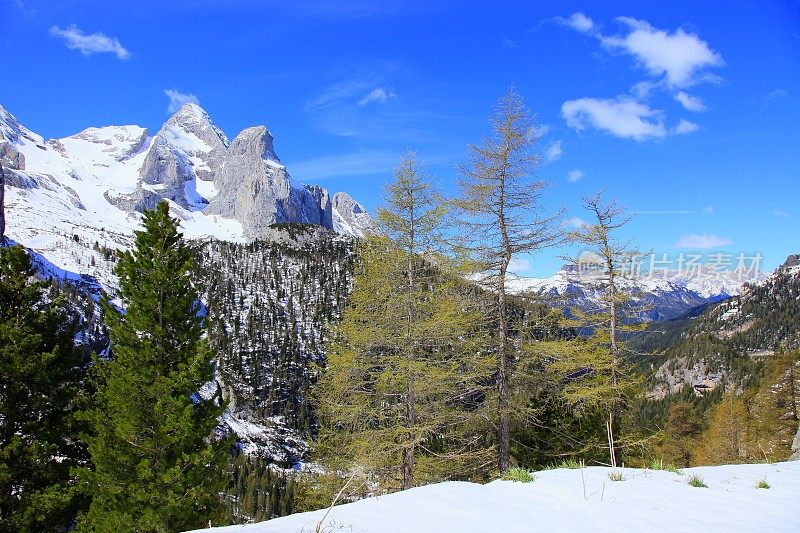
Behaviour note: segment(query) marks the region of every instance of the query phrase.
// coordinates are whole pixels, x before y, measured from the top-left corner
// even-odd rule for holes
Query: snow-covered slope
[[[182,219],[182,230],[188,238],[210,237],[237,242],[270,236],[269,224],[292,222],[312,223],[352,236],[363,236],[375,221],[355,202],[335,206],[326,190],[294,183],[274,152],[271,133],[263,126],[246,129],[231,142],[199,105],[186,104],[153,135],[140,126],[113,126],[90,128],[65,138],[46,140],[23,126],[0,105],[0,157],[6,172],[6,236],[40,253],[61,270],[98,276],[105,285],[104,274],[95,272],[99,257],[98,248],[116,249],[128,246],[143,210],[166,198],[170,202],[173,214]],[[334,220],[353,220],[355,212],[362,226],[334,224]]]
[[[746,532],[758,531],[787,532],[800,531],[800,513],[796,510],[800,497],[800,462],[689,468],[680,473],[620,468],[625,480],[616,482],[609,480],[609,468],[562,469],[538,472],[532,483],[497,481],[484,485],[461,482],[449,482],[432,485],[334,507],[316,530],[325,510],[286,516],[257,524],[198,530],[210,533],[294,533],[302,531],[345,531],[354,533],[499,532],[563,531],[567,532],[590,531],[671,531],[687,532],[704,531]],[[687,480],[698,475],[708,488],[690,486]],[[755,488],[763,479],[771,488]]]

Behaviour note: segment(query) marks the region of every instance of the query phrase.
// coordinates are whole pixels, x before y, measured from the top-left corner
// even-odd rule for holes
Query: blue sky
[[[774,268],[790,253],[799,252],[800,192],[800,1],[548,2],[524,1],[469,2],[363,1],[178,0],[153,2],[0,0],[0,102],[28,127],[48,138],[69,135],[89,126],[133,123],[157,130],[169,115],[168,109],[184,100],[197,100],[231,138],[248,125],[266,124],[274,134],[277,152],[295,178],[350,193],[372,211],[380,202],[382,188],[403,153],[412,148],[444,191],[452,193],[457,163],[466,161],[467,147],[488,133],[488,117],[497,99],[513,84],[538,117],[542,163],[536,176],[551,183],[545,202],[554,209],[564,205],[576,220],[583,217],[579,198],[601,189],[637,214],[626,232],[641,248],[667,254],[700,253],[763,254],[762,268]],[[560,266],[559,251],[550,250],[533,257],[519,257],[515,267],[522,273],[547,276]]]

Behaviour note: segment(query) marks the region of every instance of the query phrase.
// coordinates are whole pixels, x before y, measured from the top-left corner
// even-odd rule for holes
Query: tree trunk
[[[415,249],[414,209],[412,200],[410,208],[410,223],[407,264],[408,293],[407,312],[407,344],[409,364],[407,372],[406,410],[407,426],[410,430],[409,437],[413,438],[412,434],[416,423],[415,395],[414,386],[413,365],[415,357],[415,345],[412,330],[415,318],[413,299],[415,278],[414,280],[413,264]],[[403,490],[413,488],[413,471],[415,456],[415,445],[413,441],[405,445],[402,468],[403,474]]]
[[[498,467],[501,474],[509,468],[510,462],[510,430],[509,397],[510,365],[508,354],[508,332],[505,283],[507,269],[510,262],[511,256],[507,239],[504,239],[506,250],[500,265],[498,280],[498,327],[499,331],[498,348],[498,408],[499,414],[498,437]],[[501,227],[505,238],[506,233],[504,223],[501,218]]]
[[[504,286],[507,263],[504,261],[499,278],[500,288],[498,294],[498,326],[499,330],[498,363],[498,406],[499,414],[498,437],[498,466],[501,474],[509,468],[510,458],[510,428],[509,405],[509,378],[510,374],[507,345],[507,323],[505,293]]]
[[[5,182],[5,172],[1,162],[0,165],[0,246],[5,242],[4,230],[5,232],[5,219],[4,204]]]
[[[608,247],[608,238],[606,235],[606,258],[608,271],[609,287],[610,309],[610,321],[609,330],[611,347],[610,347],[612,362],[612,387],[614,388],[616,397],[612,405],[611,414],[611,429],[614,435],[619,435],[620,428],[619,421],[621,414],[621,406],[617,392],[619,365],[619,350],[617,342],[617,296],[615,278],[615,266],[613,258],[613,253]],[[620,448],[614,446],[614,456],[616,464],[621,464],[622,459]]]

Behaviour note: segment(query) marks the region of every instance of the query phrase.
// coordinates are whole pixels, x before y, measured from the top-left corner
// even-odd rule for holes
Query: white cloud
[[[727,238],[723,238],[713,234],[692,234],[680,237],[678,241],[675,245],[676,248],[693,249],[703,249],[716,248],[726,246],[733,244],[733,241]]]
[[[199,100],[196,95],[189,93],[182,93],[176,89],[164,89],[165,94],[169,99],[167,110],[167,113],[174,113],[180,109],[183,104],[187,103],[200,104]]]
[[[774,215],[783,218],[789,218],[791,215],[787,212],[777,209],[776,209],[772,211]]]
[[[692,122],[685,119],[681,119],[677,125],[670,132],[675,135],[682,135],[692,133],[699,130],[700,126],[697,124]]]
[[[364,96],[358,101],[358,106],[364,106],[370,103],[386,103],[390,99],[396,97],[395,93],[383,87],[379,87],[374,89]]]
[[[525,258],[512,257],[512,258],[508,266],[508,271],[518,275],[526,272],[530,270],[531,266],[531,262]]]
[[[563,155],[562,142],[561,140],[557,140],[552,142],[544,149],[544,158],[546,162],[552,162],[558,159]]]
[[[661,111],[652,109],[645,104],[624,98],[608,99],[582,98],[562,103],[562,115],[570,127],[579,131],[592,127],[598,129],[604,130],[617,137],[634,139],[640,141],[664,137],[668,134],[663,124]]]
[[[568,172],[567,177],[567,181],[574,183],[581,180],[585,176],[584,172],[578,169],[573,169]]]
[[[618,17],[618,21],[626,25],[631,30],[625,37],[597,35],[603,46],[609,49],[622,51],[634,56],[642,67],[655,77],[664,77],[669,87],[674,88],[688,87],[700,81],[710,81],[703,72],[706,68],[723,66],[724,62],[720,54],[711,49],[708,44],[696,35],[685,32],[681,27],[671,33],[667,31],[654,28],[647,22],[629,17]]]
[[[709,214],[714,214],[715,212],[715,207],[712,205],[710,205],[703,208],[703,212]]]
[[[112,53],[119,59],[123,60],[128,59],[131,55],[129,51],[123,47],[119,40],[99,32],[89,34],[85,34],[73,24],[64,30],[58,26],[52,26],[50,29],[50,34],[63,39],[66,46],[70,49],[78,49],[85,57],[96,53]]]
[[[696,112],[703,112],[707,109],[701,98],[691,95],[683,91],[679,91],[674,97],[686,110]]]
[[[583,33],[588,33],[592,31],[594,27],[593,21],[582,12],[575,12],[569,18],[560,17],[556,17],[556,21],[560,24],[566,26]]]

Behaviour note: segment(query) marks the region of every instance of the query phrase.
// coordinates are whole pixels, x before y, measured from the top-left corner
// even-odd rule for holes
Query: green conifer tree
[[[84,454],[75,439],[74,405],[80,379],[80,357],[73,345],[74,324],[64,311],[60,300],[48,301],[44,291],[48,283],[33,280],[34,271],[28,255],[20,245],[0,248],[0,532],[65,530],[74,516],[77,502],[70,470],[79,464]]]
[[[192,255],[178,230],[179,221],[170,217],[167,203],[163,202],[143,216],[144,229],[136,232],[134,249],[121,254],[115,272],[119,278],[119,293],[124,311],[119,311],[106,300],[104,307],[112,344],[112,361],[95,360],[93,371],[97,389],[91,409],[85,415],[92,428],[87,438],[95,471],[82,471],[93,499],[89,511],[80,520],[80,530],[156,532],[181,530],[202,526],[222,515],[220,494],[228,483],[229,441],[214,438],[213,433],[223,406],[218,397],[204,401],[196,392],[213,377],[212,356],[202,338],[203,320],[198,315],[197,293],[190,280],[193,263]]]

